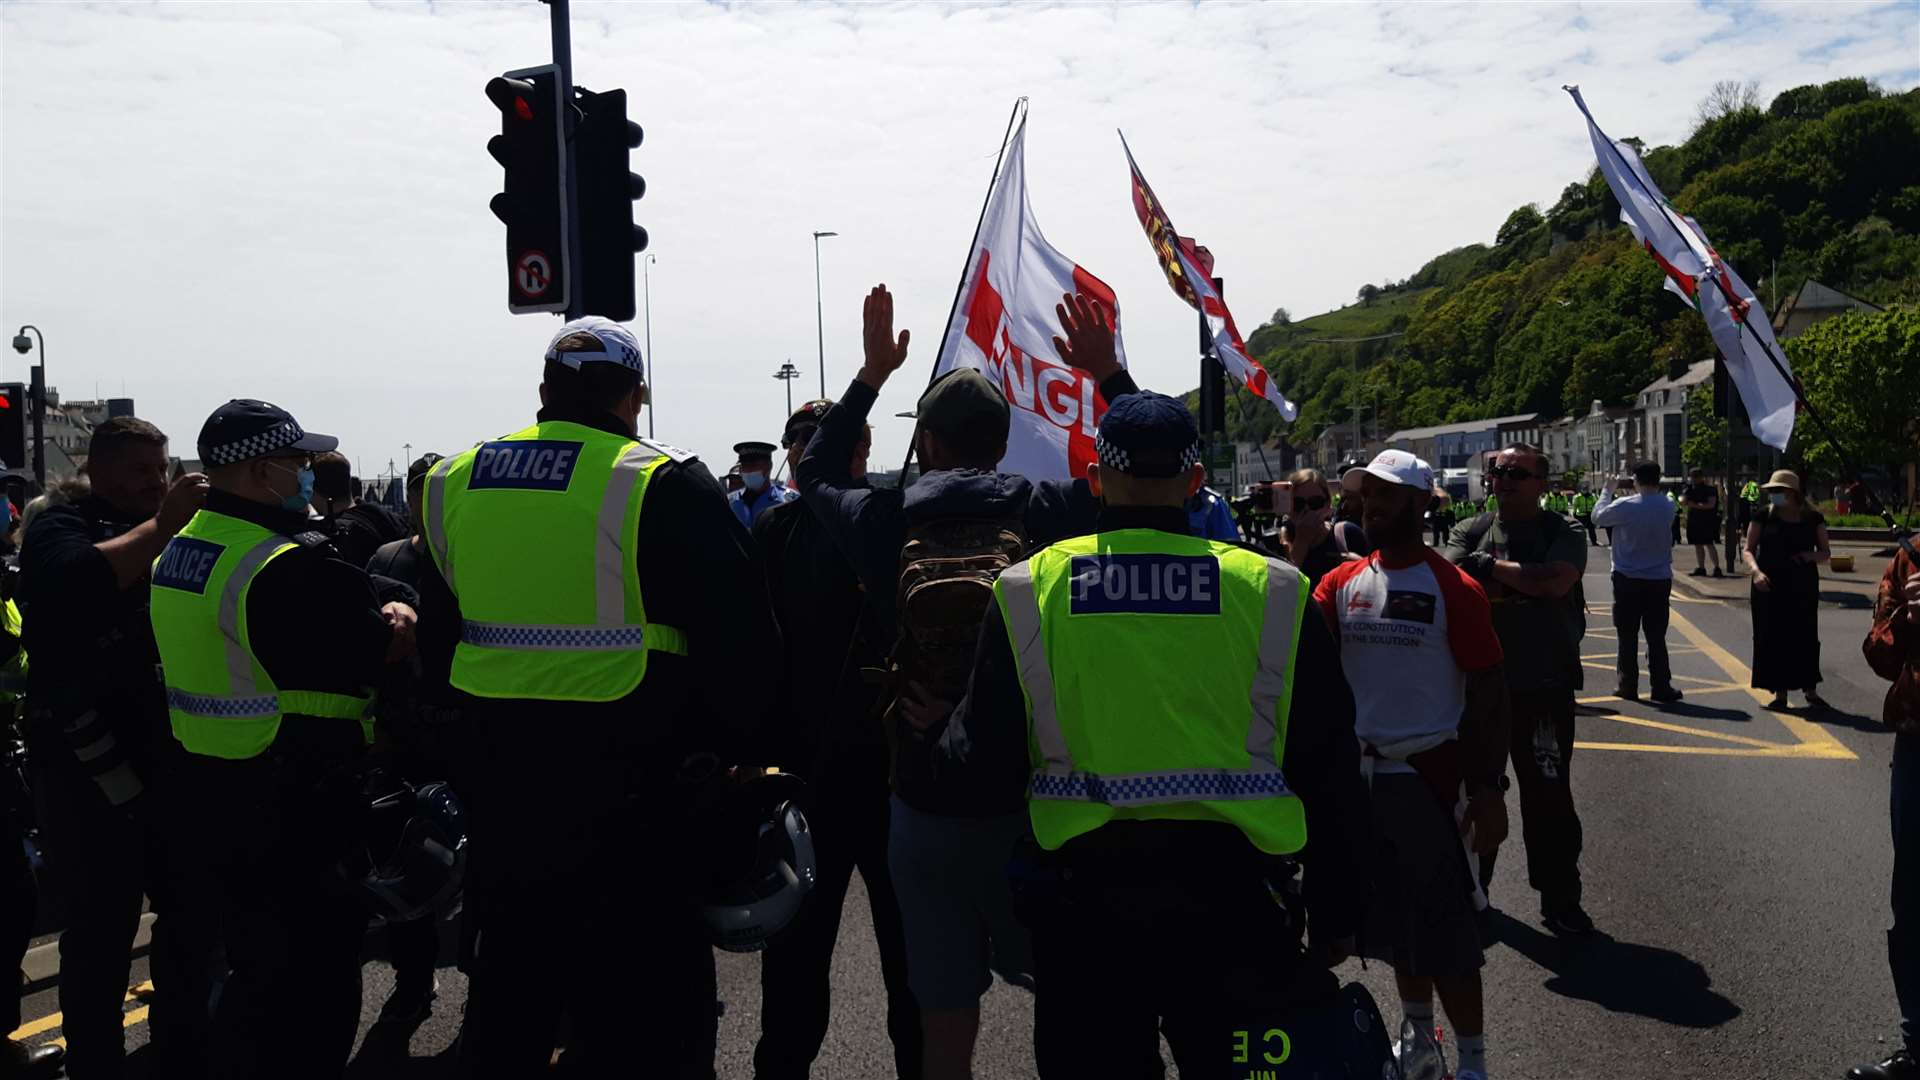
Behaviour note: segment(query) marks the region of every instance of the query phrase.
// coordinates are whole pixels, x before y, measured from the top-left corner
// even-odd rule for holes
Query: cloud
[[[1744,5],[636,5],[575,0],[573,42],[578,82],[627,88],[647,138],[634,160],[649,188],[635,215],[653,236],[652,317],[660,436],[698,449],[721,471],[733,442],[778,431],[785,394],[770,374],[789,357],[806,372],[795,395],[817,393],[811,231],[841,232],[822,244],[828,394],[837,395],[858,366],[859,297],[878,280],[893,287],[916,354],[878,407],[876,463],[890,466],[905,450],[907,409],[930,366],[1012,99],[1031,97],[1028,167],[1033,207],[1050,240],[1119,290],[1130,358],[1142,383],[1174,392],[1194,384],[1193,317],[1162,283],[1128,205],[1119,126],[1180,227],[1211,247],[1244,327],[1282,305],[1299,315],[1339,305],[1363,283],[1407,276],[1434,253],[1490,237],[1515,205],[1551,201],[1592,165],[1582,124],[1558,86],[1578,82],[1607,130],[1665,144],[1685,138],[1695,103],[1717,79],[1758,79],[1764,92],[1855,74],[1901,90],[1920,82],[1920,6],[1913,2]],[[369,475],[411,446],[449,450],[526,423],[552,318],[506,314],[502,228],[486,209],[501,175],[484,148],[498,120],[480,90],[489,76],[547,59],[547,8],[533,3],[391,3],[0,5],[0,316],[49,331],[51,381],[73,398],[124,385],[185,452],[205,413],[228,396],[269,396],[343,439]]]

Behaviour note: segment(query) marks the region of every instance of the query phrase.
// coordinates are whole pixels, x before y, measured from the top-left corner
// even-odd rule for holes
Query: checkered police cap
[[[1095,440],[1095,452],[1102,467],[1145,478],[1168,478],[1186,471],[1202,458],[1202,450],[1197,428],[1190,411],[1178,400],[1151,392],[1141,392],[1116,398],[1102,419]]]
[[[338,448],[338,439],[332,436],[306,432],[288,412],[271,403],[249,399],[235,399],[216,409],[203,426],[197,441],[198,454],[206,466],[215,467],[246,461],[291,449],[311,453],[323,453]]]
[[[600,316],[588,316],[565,323],[550,342],[545,354],[546,360],[578,371],[585,362],[606,362],[618,364],[644,377],[645,373],[641,350],[637,341],[624,326]],[[589,335],[598,341],[601,347],[598,351],[560,351],[559,346],[566,338],[578,334]]]

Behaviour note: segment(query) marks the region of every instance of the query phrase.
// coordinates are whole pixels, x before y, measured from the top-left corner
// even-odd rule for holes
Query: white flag
[[[1764,444],[1784,452],[1791,436],[1799,398],[1784,352],[1778,346],[1765,315],[1750,289],[1719,257],[1697,222],[1673,210],[1631,145],[1610,139],[1595,123],[1577,87],[1565,87],[1585,116],[1599,169],[1622,208],[1621,218],[1668,276],[1667,288],[1701,311],[1749,415],[1752,432]]]
[[[1094,459],[1094,436],[1106,406],[1093,377],[1060,361],[1051,342],[1061,331],[1054,311],[1066,293],[1082,293],[1099,299],[1113,319],[1115,354],[1124,367],[1115,296],[1109,287],[1049,245],[1035,223],[1025,194],[1023,121],[1011,140],[966,270],[967,285],[947,332],[936,365],[935,378],[959,366],[979,370],[1003,390],[1012,408],[1008,449],[999,469],[1036,480],[1081,477]]]

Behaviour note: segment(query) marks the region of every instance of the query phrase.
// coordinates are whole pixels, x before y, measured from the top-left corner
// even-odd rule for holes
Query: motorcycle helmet
[[[370,786],[362,838],[340,863],[341,874],[356,885],[374,917],[390,924],[455,911],[464,881],[467,863],[465,810],[456,794],[442,781],[416,786],[394,779]]]
[[[773,773],[734,782],[719,812],[719,844],[730,850],[715,852],[715,870],[697,907],[714,945],[728,952],[756,952],[795,919],[816,879],[816,864],[810,830],[796,801],[805,784],[796,776]],[[728,854],[745,854],[742,842],[750,843],[750,857],[727,858]]]

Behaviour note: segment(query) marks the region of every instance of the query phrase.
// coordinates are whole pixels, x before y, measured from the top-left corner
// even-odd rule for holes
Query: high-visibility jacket
[[[422,510],[427,546],[443,578],[459,601],[463,622],[451,669],[451,685],[471,694],[491,698],[602,702],[620,699],[640,685],[650,651],[687,652],[683,631],[648,622],[635,555],[646,488],[655,472],[668,461],[688,458],[683,451],[569,422],[548,421],[476,447],[437,464],[426,482]]]
[[[1061,541],[1003,572],[994,586],[1028,710],[1032,772],[1028,804],[1036,841],[1050,851],[1113,820],[1194,820],[1233,823],[1262,851],[1284,854],[1301,850],[1307,838],[1303,804],[1289,789],[1282,769],[1301,620],[1309,603],[1306,578],[1290,565],[1230,544],[1147,529],[1128,529]]]
[[[161,659],[172,732],[188,753],[233,760],[255,758],[272,744],[286,713],[360,722],[363,736],[371,741],[371,696],[279,689],[251,649],[246,605],[251,585],[263,567],[301,545],[294,539],[248,521],[202,508],[170,542],[153,564],[150,616]]]

